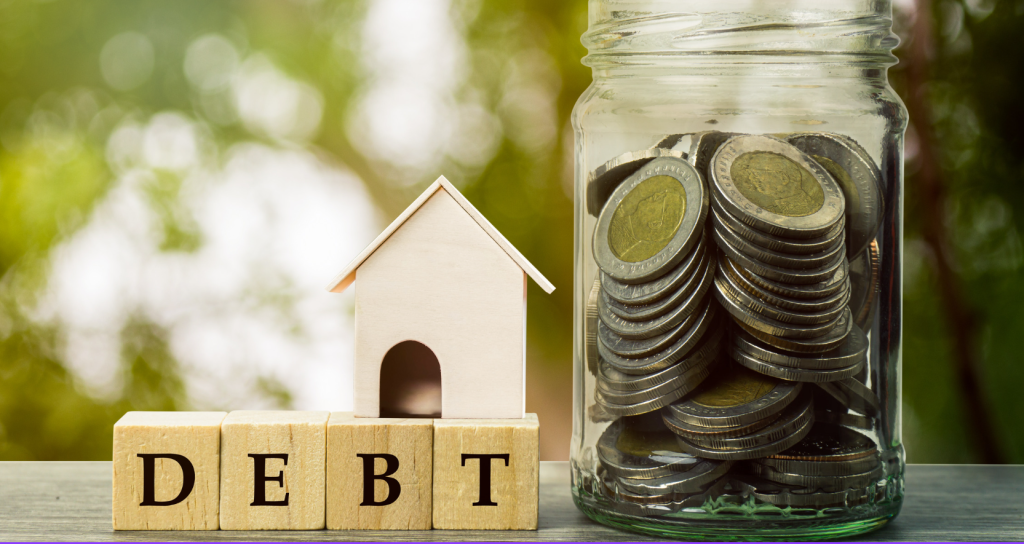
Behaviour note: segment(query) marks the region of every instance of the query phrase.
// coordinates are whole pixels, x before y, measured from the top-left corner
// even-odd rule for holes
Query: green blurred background
[[[352,297],[323,291],[330,278],[437,176],[444,173],[558,288],[550,297],[529,286],[528,408],[542,419],[542,459],[567,459],[571,425],[572,215],[571,107],[590,81],[579,39],[586,26],[586,2],[542,0],[146,1],[134,0],[0,0],[0,460],[102,460],[111,456],[112,424],[127,410],[286,408],[342,409],[351,405]],[[912,113],[907,145],[903,421],[909,461],[921,463],[1024,462],[1024,367],[1018,352],[1024,330],[1021,227],[1024,216],[1024,102],[1018,96],[1024,82],[1024,0],[901,0],[895,5],[895,27],[902,40],[890,78]]]

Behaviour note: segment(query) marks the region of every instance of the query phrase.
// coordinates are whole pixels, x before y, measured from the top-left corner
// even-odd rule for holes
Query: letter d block
[[[431,526],[432,504],[432,475],[433,431],[431,419],[354,418],[352,413],[336,412],[331,415],[328,428],[327,519],[327,529],[398,530],[429,530]]]
[[[434,464],[433,527],[439,529],[536,530],[538,515],[539,439],[539,423],[536,414],[527,414],[524,419],[439,419],[434,421]]]
[[[223,420],[221,436],[221,490],[220,525],[222,530],[315,530],[325,528],[326,427],[330,412],[290,411],[233,411]]]
[[[113,529],[118,530],[217,530],[219,526],[219,498],[220,430],[226,412],[127,412],[114,426],[113,451]]]

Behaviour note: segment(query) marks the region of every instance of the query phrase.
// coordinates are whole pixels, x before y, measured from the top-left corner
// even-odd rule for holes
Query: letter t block
[[[326,430],[329,412],[293,411],[232,411],[223,421],[221,435],[221,530],[309,530],[324,529],[325,523]]]
[[[327,502],[327,528],[333,530],[429,530],[431,526],[432,504],[432,489],[433,419],[356,418],[349,412],[333,412],[328,425]]]
[[[439,419],[434,421],[434,460],[433,527],[439,529],[536,530],[538,515],[539,441],[539,423],[536,414],[527,414],[524,419]]]
[[[118,530],[217,530],[219,526],[219,499],[220,428],[226,412],[127,412],[114,426],[113,453],[113,529]]]

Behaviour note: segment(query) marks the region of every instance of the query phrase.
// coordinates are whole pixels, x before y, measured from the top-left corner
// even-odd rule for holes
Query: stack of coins
[[[614,187],[599,215],[593,242],[594,257],[600,269],[600,279],[591,293],[596,309],[596,401],[605,413],[615,416],[633,416],[658,410],[687,394],[708,376],[726,337],[722,327],[716,325],[717,310],[709,293],[715,277],[715,249],[704,228],[709,207],[709,195],[701,176],[684,160],[671,155],[650,159]],[[604,188],[604,178],[598,175],[592,182]]]

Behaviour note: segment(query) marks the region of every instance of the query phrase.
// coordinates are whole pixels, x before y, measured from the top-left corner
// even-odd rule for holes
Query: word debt
[[[228,412],[129,412],[115,424],[113,446],[113,529],[118,530],[407,530],[454,529],[531,530],[538,526],[539,421],[534,413],[522,419],[414,419],[358,418],[347,412],[281,411],[235,411]]]

